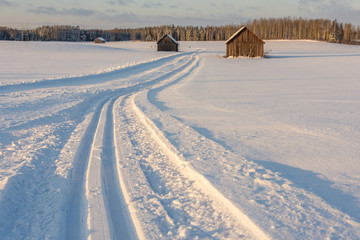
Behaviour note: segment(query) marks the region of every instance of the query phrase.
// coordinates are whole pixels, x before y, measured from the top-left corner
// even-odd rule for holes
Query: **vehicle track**
[[[255,219],[262,219],[257,223],[263,230],[268,230],[270,235],[276,239],[282,239],[284,235],[308,239],[330,236],[337,238],[347,238],[344,236],[350,236],[356,239],[358,235],[359,223],[344,212],[333,207],[314,193],[305,189],[301,189],[289,180],[251,160],[246,159],[220,143],[199,131],[181,119],[170,115],[168,111],[164,111],[163,103],[156,101],[158,92],[173,84],[169,83],[165,85],[158,86],[140,93],[134,98],[133,107],[143,121],[163,145],[171,151],[175,161],[181,166],[182,158],[186,161],[184,165],[190,165],[195,169],[199,171],[200,177],[205,177],[214,184],[215,191],[209,190],[209,192],[214,192],[218,189],[237,206],[241,207],[255,215]],[[299,228],[300,221],[307,228]],[[334,228],[342,230],[335,233]],[[192,177],[198,174],[188,174]],[[282,214],[284,212],[293,214]]]
[[[96,130],[100,117],[101,112],[104,105],[106,101],[104,101],[99,104],[93,115],[92,119],[81,141],[74,161],[76,165],[73,175],[72,186],[70,193],[70,198],[69,200],[66,218],[66,230],[65,239],[83,239],[86,233],[85,224],[86,221],[84,207],[85,196],[84,185],[86,171],[88,167],[88,163],[91,153],[91,145],[95,138],[95,134]]]
[[[165,66],[172,61],[193,54],[193,52],[181,52],[183,53],[178,53],[167,56],[138,63],[112,71],[95,74],[80,76],[68,77],[56,79],[38,81],[36,82],[23,83],[7,85],[0,86],[0,94],[4,94],[37,89],[41,89],[63,87],[69,87],[89,85],[99,84],[103,84],[111,81],[118,80],[122,78],[127,78],[130,76],[136,76],[139,72],[144,73],[148,71],[152,71],[160,67]]]
[[[150,125],[138,109],[134,108],[132,97],[128,97],[118,105],[117,112],[122,116],[117,118],[118,125],[123,127],[118,129],[121,133],[118,137],[130,143],[125,147],[121,147],[125,157],[120,160],[125,175],[129,176],[136,172],[136,178],[128,179],[130,185],[143,186],[139,189],[131,187],[130,193],[134,201],[135,208],[143,211],[137,214],[143,223],[150,216],[157,225],[143,226],[146,237],[151,239],[153,232],[158,232],[161,239],[176,237],[221,239],[227,237],[234,239],[269,239],[266,235],[247,217],[228,200],[215,189],[203,176],[199,174],[187,163],[181,160],[168,143],[164,143],[162,137],[158,137],[159,132]]]
[[[105,126],[103,140],[102,144],[101,167],[102,184],[105,192],[107,215],[110,216],[108,222],[111,222],[111,239],[136,239],[138,238],[132,221],[130,221],[131,217],[123,195],[123,191],[120,186],[118,169],[116,164],[116,160],[114,138],[114,119],[113,117],[114,99],[111,99],[107,108]]]
[[[244,214],[207,181],[205,177],[194,170],[187,162],[183,161],[174,148],[156,127],[142,112],[134,103],[135,92],[115,103],[116,107],[115,118],[116,124],[117,152],[120,152],[118,163],[123,175],[126,176],[127,193],[132,201],[131,205],[138,211],[132,215],[143,223],[142,230],[145,237],[151,239],[155,237],[161,239],[184,237],[189,238],[208,238],[219,239],[227,237],[235,239],[245,238],[250,239],[268,239],[267,235],[259,228]],[[182,71],[156,86],[162,86],[178,80],[187,75],[197,66],[199,59],[198,59]],[[152,225],[146,224],[148,220]],[[131,176],[135,173],[135,177]]]
[[[116,157],[114,146],[114,124],[113,107],[115,100],[124,95],[130,95],[159,83],[168,79],[173,75],[177,75],[194,62],[194,55],[199,54],[196,52],[189,54],[182,54],[172,61],[149,71],[137,74],[142,79],[134,79],[134,83],[128,87],[116,89],[113,91],[106,91],[98,94],[98,103],[93,114],[92,119],[80,143],[75,160],[76,164],[71,190],[71,195],[67,212],[66,223],[66,239],[81,239],[85,238],[104,239],[137,239],[141,234],[141,230],[133,226],[132,217],[127,206],[120,181],[121,178],[118,172],[115,161]]]
[[[134,97],[131,100],[131,106],[133,110],[142,123],[150,133],[152,137],[168,157],[175,166],[180,169],[180,173],[195,183],[200,190],[204,193],[208,195],[207,197],[211,199],[215,203],[219,205],[218,207],[224,212],[228,212],[235,221],[238,221],[239,225],[242,226],[242,231],[246,233],[251,236],[251,235],[256,236],[257,239],[268,239],[268,236],[257,226],[239,209],[229,200],[222,194],[201,174],[194,169],[188,162],[184,161],[175,148],[171,144],[163,134],[149,118],[136,106],[134,102]],[[240,230],[241,228],[235,228]],[[252,234],[247,233],[249,232]]]

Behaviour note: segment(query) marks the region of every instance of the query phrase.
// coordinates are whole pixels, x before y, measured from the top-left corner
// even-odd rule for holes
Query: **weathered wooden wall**
[[[226,56],[229,57],[241,57],[239,56],[248,57],[264,57],[264,42],[254,34],[246,28],[242,31],[233,39],[229,42],[227,43],[226,52]]]
[[[162,40],[157,43],[157,51],[178,51],[178,44],[177,44],[170,38],[166,36],[166,37],[162,39]]]

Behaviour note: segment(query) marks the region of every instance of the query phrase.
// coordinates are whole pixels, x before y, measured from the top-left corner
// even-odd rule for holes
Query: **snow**
[[[120,44],[116,42],[109,42],[105,45],[100,45],[93,43],[53,42],[23,42],[1,41],[2,56],[0,60],[0,85],[7,85],[12,83],[27,82],[34,82],[49,79],[88,75],[116,70],[166,55],[161,52],[153,52],[157,45],[153,43],[125,42]]]
[[[174,43],[179,44],[172,36],[168,35],[167,35]]]
[[[105,45],[89,43],[35,42],[13,42],[1,41],[0,80],[0,239],[7,239],[101,239],[242,239],[360,239],[360,141],[360,84],[358,77],[359,47],[310,41],[267,41],[265,45],[269,58],[225,58],[225,42],[181,42],[179,53],[156,52],[156,43],[126,42],[110,42]]]

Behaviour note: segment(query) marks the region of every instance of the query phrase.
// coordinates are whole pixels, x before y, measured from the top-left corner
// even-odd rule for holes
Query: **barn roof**
[[[168,35],[164,35],[160,40],[158,40],[157,44],[163,40],[164,38],[169,37],[174,43],[178,45],[179,44],[172,36]]]
[[[241,28],[228,39],[225,43],[226,44],[230,43],[234,38],[235,38],[242,32],[246,29],[247,29],[251,32],[246,26],[244,26]],[[260,40],[264,43],[265,43],[262,39],[258,38]],[[255,33],[254,35],[256,36]]]
[[[95,38],[101,41],[105,42],[105,39],[101,37],[99,37]]]

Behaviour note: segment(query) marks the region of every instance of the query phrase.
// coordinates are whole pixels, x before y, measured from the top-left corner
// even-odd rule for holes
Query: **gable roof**
[[[97,37],[95,40],[97,39],[101,41],[105,42],[105,39],[101,37]]]
[[[157,41],[157,44],[163,40],[164,38],[169,37],[175,44],[179,45],[179,43],[171,36],[167,34],[168,35],[164,35],[161,39]]]
[[[224,43],[227,44],[230,42],[239,35],[240,35],[240,33],[247,29],[249,31],[257,37],[254,33],[245,26],[244,26],[241,28],[228,39],[228,40]],[[258,39],[262,41],[264,44],[265,42],[263,40],[258,37]]]

